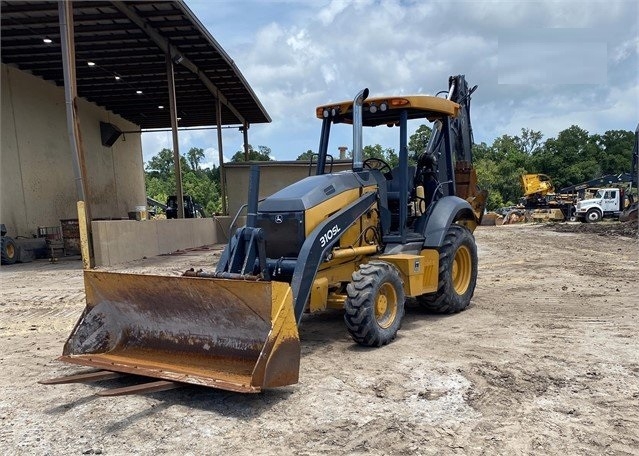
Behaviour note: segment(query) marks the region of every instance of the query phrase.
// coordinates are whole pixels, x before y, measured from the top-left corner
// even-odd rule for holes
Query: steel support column
[[[244,147],[245,161],[249,162],[249,149],[248,136],[248,132],[249,124],[245,121],[242,128],[243,136],[243,143]]]
[[[59,1],[58,8],[60,31],[60,39],[62,55],[64,83],[65,89],[65,100],[68,135],[71,148],[76,191],[78,201],[83,202],[84,212],[83,217],[79,217],[85,226],[80,229],[86,232],[87,248],[83,250],[83,267],[88,270],[94,266],[94,261],[92,245],[91,224],[90,195],[87,178],[86,163],[80,130],[77,106],[77,91],[75,57],[73,6],[72,1]]]
[[[221,119],[222,115],[221,100],[218,98],[216,101],[216,112],[217,130],[218,152],[219,163],[220,179],[221,194],[222,206],[222,214],[227,215],[226,186],[225,171],[223,167],[224,160],[223,153],[223,149],[222,130]]]
[[[184,202],[182,186],[182,181],[180,161],[179,145],[178,141],[176,97],[175,90],[174,75],[173,62],[170,54],[166,53],[167,76],[169,96],[170,106],[170,114],[173,145],[174,170],[176,185],[177,207],[177,218],[184,218]]]

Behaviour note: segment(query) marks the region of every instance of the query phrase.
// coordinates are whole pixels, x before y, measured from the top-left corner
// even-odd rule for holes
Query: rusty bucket
[[[242,392],[258,392],[264,388],[294,384],[298,379],[300,354],[299,338],[293,310],[291,289],[287,283],[178,276],[163,276],[84,271],[87,306],[64,346],[62,361],[109,370]]]

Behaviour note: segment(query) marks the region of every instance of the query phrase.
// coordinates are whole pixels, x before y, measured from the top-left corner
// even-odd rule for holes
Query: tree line
[[[494,209],[516,203],[522,195],[519,176],[526,173],[541,173],[549,175],[557,189],[608,174],[616,174],[631,171],[631,154],[634,138],[634,132],[623,130],[610,130],[602,134],[591,134],[579,127],[574,125],[558,133],[557,137],[545,139],[541,132],[523,128],[518,136],[503,135],[497,138],[489,145],[485,143],[473,144],[473,160],[477,173],[479,186],[489,192],[487,209]],[[205,208],[206,214],[210,215],[221,211],[220,173],[217,166],[201,168],[202,160],[206,157],[202,148],[191,148],[180,160],[183,184],[183,193],[190,195]],[[175,183],[173,173],[173,152],[169,149],[163,149],[146,163],[145,171],[146,195],[161,202],[165,202],[169,195],[175,194]],[[432,132],[431,128],[425,124],[419,126],[408,140],[409,163],[415,164],[419,156],[424,150]],[[398,164],[398,155],[395,149],[376,144],[363,147],[363,158],[383,158],[392,168]],[[273,161],[271,148],[262,145],[255,147],[248,145],[248,161]],[[246,155],[242,149],[233,155],[231,162],[244,162]],[[309,161],[314,153],[311,149],[296,157],[301,161]]]

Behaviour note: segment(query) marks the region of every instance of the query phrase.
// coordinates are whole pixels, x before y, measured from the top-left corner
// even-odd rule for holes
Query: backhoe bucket
[[[291,289],[287,283],[178,276],[160,276],[84,271],[87,306],[66,343],[60,361],[96,367],[103,369],[242,392],[258,392],[264,388],[288,385],[298,382],[300,354],[299,336],[293,310]]]

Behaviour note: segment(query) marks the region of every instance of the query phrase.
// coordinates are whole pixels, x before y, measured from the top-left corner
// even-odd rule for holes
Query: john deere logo
[[[281,215],[276,215],[275,219],[275,223],[280,224],[283,222],[283,216]]]

